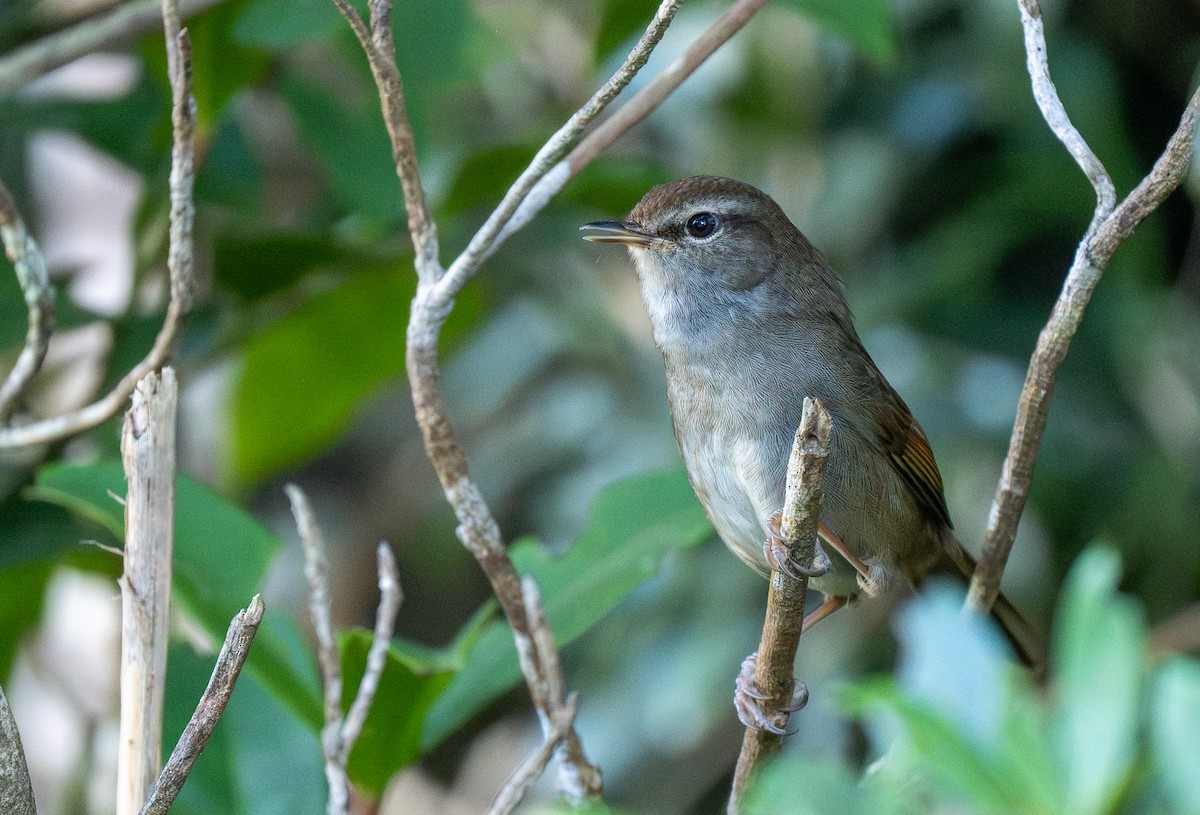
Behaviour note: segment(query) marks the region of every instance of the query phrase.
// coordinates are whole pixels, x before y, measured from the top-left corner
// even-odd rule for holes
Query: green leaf
[[[1146,635],[1141,610],[1131,599],[1116,593],[1120,570],[1119,555],[1109,548],[1091,547],[1079,557],[1067,577],[1057,621],[1054,654],[1058,702],[1052,723],[1057,758],[1063,783],[1065,812],[1110,812],[1129,780],[1137,750],[1138,726]]]
[[[1178,656],[1163,664],[1154,680],[1150,697],[1149,722],[1154,764],[1161,777],[1163,790],[1178,813],[1200,813],[1200,730],[1197,726],[1200,721],[1200,662],[1194,659]]]
[[[392,776],[419,757],[422,729],[430,707],[465,663],[466,657],[494,612],[494,605],[488,603],[478,612],[448,648],[436,650],[398,639],[390,645],[386,663],[374,701],[350,757],[348,772],[357,789],[377,797]],[[343,709],[348,710],[358,691],[373,633],[363,628],[340,632],[341,660],[343,676]]]
[[[609,0],[604,5],[596,39],[595,54],[597,61],[604,60],[620,46],[639,35],[649,24],[654,14],[654,6],[641,0]]]
[[[306,79],[287,74],[280,78],[279,88],[302,136],[313,148],[327,173],[332,192],[346,210],[384,224],[399,223],[402,211],[400,186],[392,159],[390,144],[380,116],[377,98],[372,94],[363,99],[353,100],[338,96]]]
[[[391,261],[386,268],[360,272],[315,297],[247,342],[241,369],[233,389],[233,420],[229,446],[231,476],[235,487],[244,488],[308,458],[332,443],[347,427],[364,401],[381,385],[405,372],[404,339],[409,305],[415,292],[415,279],[406,262]],[[448,348],[479,315],[485,291],[474,285],[456,300],[456,307],[442,334]]]
[[[216,237],[213,266],[216,278],[222,287],[250,301],[255,301],[288,288],[313,271],[347,259],[347,252],[327,235],[307,233],[232,234],[226,233]],[[360,255],[350,258],[351,262],[362,262],[366,259]]]
[[[230,620],[258,592],[268,563],[282,543],[253,518],[205,486],[180,473],[176,480],[173,598],[218,642],[223,641]],[[124,539],[124,510],[115,497],[127,492],[121,461],[108,460],[85,466],[54,464],[40,469],[35,485],[24,490],[27,498],[57,505],[103,526],[119,540]],[[289,630],[290,623],[282,615],[268,614],[260,628],[246,666],[301,718],[316,727],[322,719],[312,664],[305,666],[296,635]]]
[[[247,4],[234,23],[232,31],[236,42],[275,51],[280,51],[305,42],[324,39],[341,32],[349,33],[349,27],[332,2],[325,0],[254,0]]]
[[[897,46],[892,14],[889,0],[792,0],[788,1],[821,26],[846,37],[867,56],[881,64],[889,64],[895,60]]]
[[[939,792],[938,799],[970,802],[972,813],[1009,813],[1024,810],[992,760],[991,751],[984,749],[928,704],[905,695],[889,676],[860,682],[846,688],[840,700],[848,711],[867,717],[876,749],[887,750],[887,771],[899,778],[916,774],[928,781]],[[901,740],[893,746],[886,733],[897,733]]]
[[[589,525],[562,558],[552,558],[535,541],[527,539],[513,543],[511,553],[518,572],[535,576],[556,641],[564,646],[595,624],[635,588],[657,572],[667,552],[693,547],[707,539],[713,532],[682,471],[643,475],[605,488],[593,504]],[[459,672],[428,714],[421,748],[428,751],[464,722],[521,679],[510,628],[500,621],[486,628],[463,671]]]
[[[793,752],[781,754],[766,764],[756,775],[739,808],[745,815],[870,815],[891,815],[902,811],[895,797],[885,794],[877,776],[869,775],[861,780],[845,767]]]

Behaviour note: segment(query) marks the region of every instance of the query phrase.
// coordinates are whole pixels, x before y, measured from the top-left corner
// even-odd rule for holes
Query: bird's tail
[[[1046,646],[1040,634],[1025,619],[1001,592],[989,612],[999,626],[1020,660],[1027,666],[1038,681],[1044,678],[1046,666]],[[953,534],[947,530],[945,541],[948,558],[943,570],[958,575],[969,582],[976,568],[976,558],[966,550]]]

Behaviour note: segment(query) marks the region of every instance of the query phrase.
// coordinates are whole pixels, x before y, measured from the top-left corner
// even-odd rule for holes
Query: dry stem
[[[128,487],[125,505],[124,573],[121,579],[122,611],[120,729],[116,812],[120,815],[139,813],[160,770],[163,696],[165,689],[172,562],[175,460],[175,427],[177,388],[174,370],[167,366],[160,374],[152,371],[137,386],[123,426],[121,446]]]
[[[1048,124],[1080,165],[1096,190],[1097,202],[1093,218],[1078,247],[1061,292],[1033,352],[1019,402],[1012,435],[988,521],[982,552],[968,592],[968,606],[988,610],[998,595],[1002,575],[1025,506],[1058,372],[1101,276],[1120,243],[1180,184],[1190,166],[1200,90],[1193,96],[1165,150],[1147,177],[1114,209],[1115,193],[1108,173],[1072,125],[1049,77],[1041,15],[1037,0],[1018,0],[1025,32],[1025,41],[1034,95]]]
[[[36,815],[35,803],[27,765],[18,730],[6,697],[0,688],[0,811],[12,815]]]
[[[247,608],[239,612],[231,622],[208,684],[191,719],[186,726],[141,810],[140,815],[165,815],[184,784],[196,760],[206,745],[231,696],[237,679],[248,656],[250,647],[265,610],[260,596],[255,595]]]
[[[803,569],[812,570],[818,556],[817,534],[826,462],[829,454],[832,425],[830,416],[819,399],[808,397],[804,403],[801,422],[797,430],[789,463],[781,528],[791,559]],[[755,663],[755,688],[771,697],[762,704],[769,709],[782,710],[792,699],[795,682],[794,665],[802,629],[808,580],[804,578],[797,580],[777,570],[772,570],[764,627]],[[783,736],[762,729],[747,727],[735,773],[728,811],[736,814],[739,801],[763,761],[779,750]]]
[[[285,488],[302,541],[305,559],[305,573],[310,592],[310,613],[318,643],[318,660],[322,675],[325,723],[321,740],[329,793],[327,804],[327,815],[345,815],[349,811],[350,793],[347,765],[352,748],[360,733],[386,665],[386,657],[402,598],[395,559],[386,543],[380,543],[377,552],[381,598],[376,617],[376,625],[359,688],[347,714],[342,716],[342,677],[339,654],[334,637],[330,609],[329,570],[324,541],[306,496],[298,486],[289,483]]]
[[[194,158],[194,103],[191,86],[192,61],[190,41],[185,30],[181,30],[179,11],[175,0],[162,0],[162,15],[166,38],[173,98],[173,145],[170,178],[171,222],[168,255],[171,294],[163,324],[148,355],[125,375],[111,391],[93,403],[75,412],[17,426],[0,426],[0,447],[20,447],[58,441],[96,426],[115,415],[126,402],[138,381],[167,362],[183,319],[190,305],[192,282],[192,242]]]

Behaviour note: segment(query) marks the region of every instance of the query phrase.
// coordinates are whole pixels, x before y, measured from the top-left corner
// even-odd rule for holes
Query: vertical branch
[[[1019,520],[1024,511],[1058,373],[1092,295],[1115,250],[1152,211],[1181,183],[1191,163],[1200,91],[1191,98],[1178,127],[1149,175],[1114,209],[1115,192],[1107,172],[1071,123],[1049,77],[1041,15],[1037,0],[1018,0],[1025,32],[1025,43],[1034,95],[1048,124],[1084,171],[1097,193],[1097,204],[1091,223],[1081,240],[1059,296],[1035,346],[1020,397],[1010,443],[989,516],[981,556],[968,591],[967,605],[977,609],[989,609],[998,595],[1001,578],[1016,535]]]
[[[818,546],[817,535],[827,458],[829,454],[832,425],[830,415],[818,399],[809,396],[804,402],[801,422],[796,432],[789,462],[781,529],[791,560],[798,565],[800,572],[812,572],[823,555]],[[756,689],[767,695],[764,706],[776,710],[786,710],[794,692],[794,663],[802,631],[808,579],[801,574],[799,579],[773,569],[762,635],[755,662],[754,682]],[[762,762],[781,748],[782,734],[747,726],[737,764],[729,804],[729,813],[738,812],[738,803]]]
[[[27,765],[18,730],[10,708],[2,689],[0,689],[0,811],[9,815],[36,815],[36,808]]]
[[[160,373],[150,373],[135,388],[132,406],[125,416],[121,444],[128,486],[125,508],[124,572],[122,578],[122,629],[120,747],[118,758],[117,815],[138,814],[159,772],[161,754],[162,712],[167,652],[173,532],[175,453],[176,378],[169,366]]]
[[[0,238],[8,258],[12,262],[25,299],[28,317],[25,343],[12,369],[0,387],[0,425],[7,423],[18,407],[21,398],[44,360],[54,326],[55,297],[44,258],[36,242],[29,233],[8,189],[0,181]]]

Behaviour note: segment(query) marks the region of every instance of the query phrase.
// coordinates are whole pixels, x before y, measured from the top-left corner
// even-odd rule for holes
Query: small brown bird
[[[786,570],[770,542],[778,539],[778,513],[783,503],[787,461],[806,395],[820,398],[832,416],[833,432],[825,479],[821,542],[838,553],[827,572],[812,578],[811,585],[825,595],[825,601],[805,618],[805,630],[862,593],[873,595],[901,579],[916,587],[931,572],[950,572],[969,579],[976,563],[953,534],[939,471],[924,430],[873,362],[856,333],[841,282],[826,261],[769,196],[749,185],[725,178],[697,176],[650,189],[624,222],[591,222],[587,241],[627,245],[635,262],[655,341],[663,354],[675,431],[690,480],[714,527],[734,554],[761,573],[769,573],[768,558]],[[1030,629],[1003,597],[992,610],[1024,661],[1033,664],[1037,658]]]

